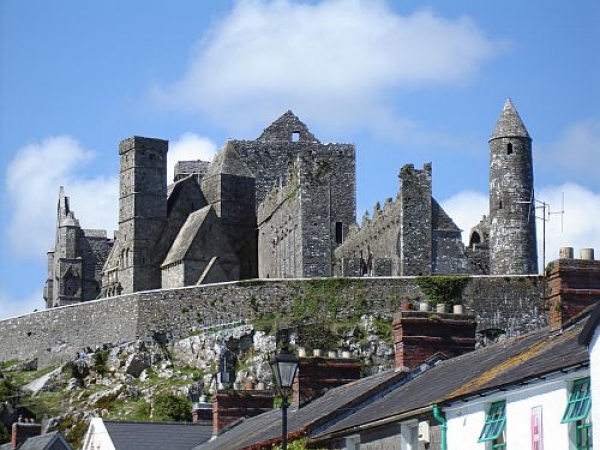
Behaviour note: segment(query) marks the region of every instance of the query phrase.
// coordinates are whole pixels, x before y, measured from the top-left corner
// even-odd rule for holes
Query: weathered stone
[[[147,353],[136,353],[129,356],[126,361],[124,367],[127,374],[132,376],[138,378],[143,371],[151,366],[150,357]]]

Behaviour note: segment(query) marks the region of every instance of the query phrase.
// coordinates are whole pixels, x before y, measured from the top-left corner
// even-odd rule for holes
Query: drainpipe
[[[441,426],[441,450],[447,450],[447,422],[442,413],[438,405],[434,403],[432,412],[434,418]]]

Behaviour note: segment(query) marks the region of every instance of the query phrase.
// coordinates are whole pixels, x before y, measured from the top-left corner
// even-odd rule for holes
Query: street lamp
[[[298,358],[289,351],[287,339],[285,339],[279,354],[275,355],[269,362],[275,381],[278,391],[282,398],[282,450],[287,450],[287,410],[289,406],[288,398],[292,395],[294,379],[298,368],[299,362]]]

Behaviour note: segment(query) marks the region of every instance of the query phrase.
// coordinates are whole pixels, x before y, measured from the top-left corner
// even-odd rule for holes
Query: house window
[[[492,404],[486,418],[485,424],[479,437],[478,442],[483,442],[490,443],[490,449],[505,449],[506,447],[505,433],[506,411],[506,402],[504,401],[492,403]]]
[[[589,419],[589,411],[591,406],[590,385],[590,378],[588,377],[575,381],[571,390],[566,408],[561,423],[567,423],[571,424],[570,431],[571,441],[576,450],[588,450],[592,449],[592,425]]]

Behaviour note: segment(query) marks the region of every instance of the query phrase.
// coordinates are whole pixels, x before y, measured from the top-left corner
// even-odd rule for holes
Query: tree
[[[152,413],[153,419],[159,421],[189,421],[191,418],[191,404],[187,399],[175,395],[171,393],[160,393],[154,397]]]

